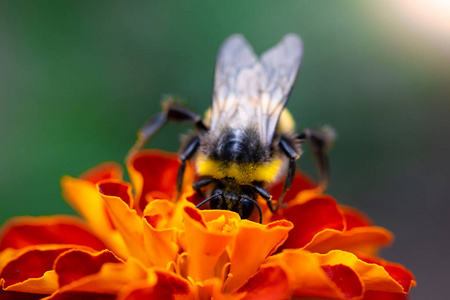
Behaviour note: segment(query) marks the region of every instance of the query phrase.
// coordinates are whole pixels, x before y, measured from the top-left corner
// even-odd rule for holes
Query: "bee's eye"
[[[238,212],[242,219],[248,219],[253,211],[254,205],[252,202],[244,198],[241,198],[239,202],[239,210]]]
[[[222,207],[223,203],[224,205],[223,196],[219,197],[216,197],[212,199],[211,198],[210,205],[209,203],[211,209],[223,209]],[[223,191],[219,188],[215,188],[217,189],[214,189],[211,195],[211,196],[218,195],[223,195]]]

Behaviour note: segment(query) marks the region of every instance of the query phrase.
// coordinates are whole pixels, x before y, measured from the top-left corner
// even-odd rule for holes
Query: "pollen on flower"
[[[338,299],[385,299],[390,296],[405,295],[415,283],[414,276],[405,267],[375,257],[377,250],[392,243],[392,235],[388,230],[373,225],[367,217],[355,209],[340,206],[332,197],[320,194],[304,175],[297,173],[292,190],[285,197],[287,205],[273,215],[266,205],[261,205],[264,217],[263,224],[241,219],[236,212],[216,210],[199,210],[189,200],[195,192],[187,187],[178,201],[174,202],[175,181],[173,176],[179,165],[176,156],[158,151],[143,151],[134,154],[137,159],[131,158],[128,167],[132,184],[123,182],[121,168],[115,164],[103,164],[95,167],[79,178],[65,177],[62,182],[65,198],[80,214],[80,218],[66,216],[14,218],[5,224],[0,232],[0,298],[5,299],[26,295],[32,297],[49,299],[98,297],[104,299],[205,299],[283,299],[297,296]],[[192,182],[195,175],[191,169],[186,172],[186,182]],[[160,180],[164,174],[172,174],[170,183]],[[150,161],[157,161],[158,168],[147,170]],[[273,186],[273,194],[280,190],[281,186]]]

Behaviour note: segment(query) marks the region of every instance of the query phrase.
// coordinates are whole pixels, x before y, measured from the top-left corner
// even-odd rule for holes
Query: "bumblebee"
[[[162,111],[147,122],[138,133],[138,139],[129,154],[142,148],[149,139],[168,122],[188,122],[194,125],[196,129],[183,139],[179,154],[180,164],[177,180],[178,197],[182,189],[183,177],[187,161],[193,161],[199,179],[193,184],[193,188],[206,199],[196,206],[199,207],[209,202],[210,209],[219,209],[237,212],[243,220],[249,218],[255,208],[258,210],[260,224],[262,220],[261,206],[256,202],[258,195],[265,199],[270,210],[275,213],[279,207],[286,192],[292,185],[296,167],[296,160],[301,156],[303,143],[307,142],[311,145],[318,169],[320,185],[328,185],[328,162],[326,154],[332,140],[331,134],[322,130],[305,130],[299,133],[295,133],[293,118],[285,107],[300,68],[303,52],[302,40],[296,34],[288,34],[274,47],[266,51],[259,59],[243,36],[236,34],[226,39],[219,50],[216,60],[212,105],[207,112],[204,120],[197,114],[171,99],[164,101]],[[272,197],[266,188],[284,176],[283,192],[275,205],[272,201]]]

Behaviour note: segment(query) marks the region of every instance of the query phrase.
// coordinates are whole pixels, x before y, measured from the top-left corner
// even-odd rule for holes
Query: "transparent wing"
[[[220,127],[226,121],[236,117],[239,108],[238,99],[245,98],[246,91],[242,91],[242,87],[238,88],[240,81],[242,85],[242,73],[252,68],[257,62],[257,58],[254,53],[252,48],[242,35],[236,34],[226,39],[220,49],[216,61],[213,98],[210,129],[212,131]]]
[[[279,44],[265,52],[261,57],[261,62],[263,73],[259,79],[259,87],[260,93],[259,97],[258,114],[260,132],[264,141],[271,142],[274,134],[282,111],[286,105],[296,79],[300,67],[303,54],[303,44],[300,38],[294,34],[287,34]]]
[[[241,35],[233,35],[224,42],[217,58],[215,76],[214,89],[210,130],[218,133],[221,126],[225,125],[238,128],[242,126],[252,125],[259,129],[260,138],[264,145],[270,145],[281,113],[286,104],[300,66],[303,51],[301,39],[295,34],[287,34],[280,43],[263,54],[259,61],[248,43]]]

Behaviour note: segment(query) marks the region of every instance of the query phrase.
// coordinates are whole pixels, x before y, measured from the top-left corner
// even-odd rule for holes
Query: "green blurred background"
[[[305,53],[301,72],[288,106],[295,117],[299,129],[330,124],[337,130],[339,137],[331,154],[332,181],[329,192],[341,202],[362,209],[379,225],[392,230],[396,236],[395,244],[382,252],[385,258],[402,263],[416,274],[419,286],[412,291],[412,299],[441,299],[449,277],[450,225],[449,217],[450,207],[446,190],[450,176],[448,155],[450,147],[450,3],[445,0],[419,1],[252,1],[1,1],[0,7],[0,224],[15,215],[73,214],[72,210],[62,199],[58,180],[65,174],[74,176],[103,161],[122,161],[135,139],[136,131],[148,117],[159,111],[161,94],[171,93],[182,96],[189,107],[198,112],[204,112],[210,104],[215,55],[222,41],[231,34],[239,32],[245,35],[258,54],[275,44],[289,31],[303,36]],[[180,134],[187,130],[183,126],[169,125],[149,146],[177,151]],[[299,162],[311,174],[312,166],[310,154],[305,154]]]

